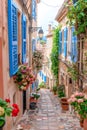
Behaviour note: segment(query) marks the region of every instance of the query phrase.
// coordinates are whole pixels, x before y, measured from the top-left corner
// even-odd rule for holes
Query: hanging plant
[[[22,90],[26,90],[29,86],[30,85],[35,81],[36,77],[33,73],[32,69],[30,69],[32,68],[26,65],[21,65],[18,70],[16,74],[15,74],[13,78],[15,83],[16,83],[19,89]]]
[[[32,58],[33,66],[36,70],[37,68],[37,72],[38,71],[42,69],[43,61],[43,57],[42,52],[38,51],[35,51],[33,54],[33,60]]]
[[[76,32],[75,33],[76,35],[80,34],[84,34],[85,37],[87,37],[87,0],[78,0],[74,5],[72,4],[68,5],[70,4],[66,4],[68,9],[68,14],[67,15],[68,19],[67,24],[69,24],[71,26],[75,26]],[[71,0],[71,4],[72,2],[72,0]]]
[[[19,112],[19,108],[17,104],[14,104],[10,105],[10,99],[8,99],[4,100],[0,98],[0,127],[1,129],[4,125],[6,121],[6,119],[5,121],[6,116],[13,116],[13,117],[17,116]]]

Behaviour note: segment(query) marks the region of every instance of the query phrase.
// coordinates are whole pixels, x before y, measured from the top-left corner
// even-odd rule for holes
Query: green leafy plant
[[[67,23],[71,26],[75,26],[76,30],[75,34],[76,32],[77,36],[79,34],[83,34],[81,33],[85,34],[86,37],[87,35],[87,0],[78,0],[75,5],[71,4],[66,4],[68,9],[68,11],[67,15],[68,19]],[[72,3],[72,0],[71,1]]]
[[[59,66],[59,62],[58,58],[59,54],[59,33],[60,27],[56,27],[53,32],[53,44],[51,53],[50,57],[51,55],[51,60],[52,66],[51,64],[51,69],[56,79],[58,79]]]
[[[78,75],[78,70],[77,65],[73,63],[74,64],[69,65],[69,68],[68,66],[67,70],[69,74],[75,82],[78,78],[79,74]]]
[[[46,41],[44,40],[40,40],[40,44],[44,45],[45,43],[46,45]]]
[[[75,111],[79,114],[82,119],[87,118],[87,98],[85,98],[85,95],[81,92],[76,92],[72,95],[71,96],[69,100],[68,98],[68,102],[73,106]]]
[[[57,92],[57,86],[53,86],[53,92]]]
[[[46,88],[46,84],[43,82],[42,81],[39,85],[40,88]]]
[[[39,97],[40,99],[40,94],[34,93],[32,94],[35,99],[38,100]]]
[[[64,97],[65,97],[65,93],[62,91],[58,91],[58,96],[59,98]]]
[[[36,89],[37,93],[40,89],[40,87],[39,87]]]
[[[65,86],[63,85],[59,85],[58,88],[58,96],[59,98],[64,97],[65,97]]]

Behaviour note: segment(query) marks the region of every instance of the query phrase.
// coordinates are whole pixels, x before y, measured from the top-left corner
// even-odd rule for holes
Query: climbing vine
[[[53,32],[53,44],[51,54],[51,63],[52,61],[51,69],[56,79],[58,79],[59,66],[59,62],[58,58],[59,54],[59,33],[60,27],[56,27],[54,31]]]
[[[87,36],[87,0],[78,0],[74,5],[72,4],[68,5],[70,4],[67,4],[68,12],[67,16],[68,18],[68,19],[67,23],[71,26],[75,26],[76,30],[76,32],[74,32],[78,35],[79,34],[85,34],[83,35]],[[72,0],[71,1],[72,3]]]
[[[79,75],[78,72],[78,68],[76,64],[74,62],[72,65],[71,63],[67,69],[69,70],[67,70],[69,75],[71,76],[74,81],[76,81],[77,80]]]

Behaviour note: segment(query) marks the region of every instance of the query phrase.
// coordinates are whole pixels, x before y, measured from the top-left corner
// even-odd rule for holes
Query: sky
[[[55,20],[55,18],[59,9],[64,1],[65,0],[41,0],[41,1],[38,5],[38,17],[37,15],[38,21],[38,27],[42,27],[45,34],[47,32],[48,28],[48,24],[51,23],[53,27],[54,26],[58,24]]]

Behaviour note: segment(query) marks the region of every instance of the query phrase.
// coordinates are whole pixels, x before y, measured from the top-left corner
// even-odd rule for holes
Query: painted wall
[[[22,92],[19,91],[16,85],[13,80],[13,77],[10,77],[9,74],[9,53],[8,44],[9,46],[8,39],[8,15],[7,11],[8,9],[7,0],[0,0],[0,98],[6,99],[4,98],[10,98],[12,104],[13,103],[17,103],[19,106],[20,111],[19,116],[14,119],[11,118],[13,117],[7,117],[6,126],[5,124],[4,130],[11,130],[11,129],[14,125],[20,116],[22,115],[23,111],[23,97]],[[20,16],[22,15],[22,11],[24,11],[25,14],[27,19],[27,28],[29,25],[28,16],[26,12],[23,9],[21,4],[19,0],[13,0],[16,5],[18,9],[19,14],[20,12]],[[27,30],[27,49],[29,45],[28,46],[29,40],[28,27]],[[20,47],[21,45],[21,26],[20,28],[20,32],[19,36],[20,34],[18,41],[19,39]],[[29,49],[27,51],[27,56],[29,59]],[[20,49],[21,51],[21,48]]]

